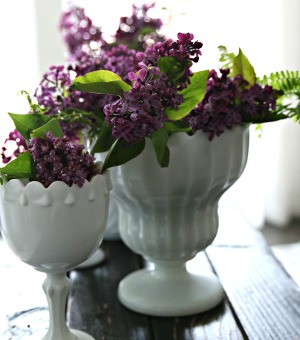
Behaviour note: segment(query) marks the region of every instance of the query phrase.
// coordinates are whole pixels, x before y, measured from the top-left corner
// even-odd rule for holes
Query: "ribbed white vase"
[[[180,316],[198,313],[214,307],[223,300],[223,289],[217,277],[211,273],[196,275],[187,271],[185,264],[201,251],[211,244],[218,232],[218,202],[221,196],[241,175],[247,162],[249,139],[249,128],[236,127],[209,141],[204,133],[199,131],[192,136],[182,133],[176,133],[171,136],[168,144],[170,151],[170,165],[166,168],[161,168],[157,163],[152,145],[148,140],[143,153],[128,163],[119,167],[112,175],[115,196],[119,205],[119,229],[121,238],[129,248],[154,263],[154,270],[143,269],[130,274],[121,281],[118,292],[119,300],[130,309],[144,314],[162,316]]]
[[[68,329],[65,322],[66,300],[70,284],[66,276],[66,272],[73,269],[94,253],[102,241],[106,226],[109,203],[109,195],[111,187],[109,173],[107,172],[103,175],[98,175],[93,177],[90,182],[86,181],[81,188],[76,185],[69,187],[61,181],[56,181],[46,188],[39,182],[34,181],[24,185],[22,180],[14,179],[0,186],[0,207],[2,223],[2,236],[12,251],[25,263],[42,272],[47,274],[43,286],[48,302],[50,318],[49,329],[43,337],[39,334],[35,338],[47,340],[92,340],[91,336],[81,331]]]

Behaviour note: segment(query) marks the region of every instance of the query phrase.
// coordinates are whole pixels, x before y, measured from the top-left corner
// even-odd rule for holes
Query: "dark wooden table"
[[[219,306],[207,312],[188,317],[166,318],[145,316],[128,310],[119,303],[116,295],[118,284],[125,275],[145,265],[143,259],[131,251],[120,241],[104,241],[102,247],[106,254],[106,261],[97,267],[70,272],[72,286],[68,301],[67,316],[69,326],[86,331],[98,340],[166,340],[211,339],[296,340],[300,340],[300,288],[287,273],[280,263],[274,256],[260,232],[253,229],[241,220],[233,220],[222,223],[221,219],[218,236],[212,245],[190,262],[189,266],[196,271],[203,267],[208,268],[216,273],[220,279],[226,292],[226,298]],[[46,307],[42,304],[30,310],[31,318],[28,322],[28,311],[22,311],[9,321],[6,331],[6,337],[0,335],[0,339],[22,339],[18,334],[28,334],[34,323],[43,323],[43,327],[47,327]],[[23,312],[27,315],[26,323],[15,322]],[[22,327],[28,330],[22,333]]]

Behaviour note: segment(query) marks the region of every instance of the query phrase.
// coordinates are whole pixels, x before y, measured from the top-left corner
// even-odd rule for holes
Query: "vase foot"
[[[79,330],[70,329],[70,333],[69,331],[68,334],[67,338],[59,339],[62,340],[95,340],[95,338],[84,332]],[[43,334],[39,332],[39,333],[32,334],[29,338],[31,340],[59,340],[49,337],[48,338],[44,331]]]
[[[98,248],[94,254],[89,258],[85,261],[77,266],[76,269],[84,269],[92,267],[97,265],[101,263],[105,260],[105,255],[104,251],[100,248]]]
[[[169,278],[153,271],[142,269],[130,274],[121,281],[118,288],[118,297],[120,302],[126,307],[136,312],[148,315],[167,317],[177,317],[191,315],[206,311],[215,307],[223,300],[224,296],[223,288],[218,278],[212,273],[201,275],[194,274],[187,272],[184,273],[180,272],[178,276]]]

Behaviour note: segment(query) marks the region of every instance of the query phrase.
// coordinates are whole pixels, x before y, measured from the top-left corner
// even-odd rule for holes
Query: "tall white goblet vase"
[[[237,127],[210,141],[204,133],[199,131],[192,136],[182,133],[176,133],[171,136],[168,144],[170,151],[170,165],[166,168],[160,168],[156,160],[152,145],[147,141],[146,147],[143,153],[118,169],[112,176],[115,196],[119,204],[119,228],[121,238],[129,248],[154,263],[154,269],[143,269],[130,274],[120,282],[118,293],[120,302],[132,310],[149,315],[164,316],[183,316],[205,311],[218,305],[223,300],[223,289],[217,277],[213,273],[193,274],[186,270],[186,263],[212,243],[218,231],[218,201],[222,194],[240,177],[246,164],[248,152],[249,136],[248,128]]]
[[[69,187],[61,181],[54,182],[47,189],[39,182],[32,181],[25,185],[21,180],[11,180],[0,186],[0,207],[2,223],[2,236],[10,248],[21,260],[39,271],[46,273],[46,278],[43,284],[43,288],[47,298],[49,308],[50,320],[49,328],[43,339],[48,340],[60,340],[93,339],[90,335],[78,330],[69,329],[66,324],[65,314],[66,300],[70,285],[66,272],[71,270],[84,261],[96,251],[100,244],[104,234],[107,218],[109,201],[110,185],[109,172],[104,173],[106,174],[94,176],[90,182],[86,181],[82,188],[75,185]]]

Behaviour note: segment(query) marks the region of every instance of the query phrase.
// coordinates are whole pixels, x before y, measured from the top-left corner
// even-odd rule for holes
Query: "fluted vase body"
[[[213,242],[218,230],[218,202],[223,193],[240,177],[246,165],[249,141],[249,128],[237,127],[209,141],[204,133],[199,131],[192,136],[182,133],[175,133],[170,137],[168,145],[170,152],[170,165],[166,168],[161,168],[157,163],[152,145],[147,141],[145,151],[140,155],[126,164],[119,167],[112,177],[114,193],[119,205],[119,227],[120,235],[125,244],[135,252],[144,256],[155,264],[155,269],[151,271],[144,270],[148,276],[145,282],[150,282],[156,274],[169,271],[174,267],[174,274],[178,279],[178,273],[182,271],[182,276],[189,275],[183,267],[185,263]],[[164,310],[163,306],[154,307],[147,310],[136,306],[148,303],[142,299],[134,302],[129,301],[126,277],[119,287],[119,298],[127,307],[143,313],[163,316],[186,315],[207,309],[214,306],[194,306],[191,311],[188,307],[182,311],[174,305],[184,303],[175,298],[171,307],[165,307],[173,311]],[[219,296],[218,301],[222,295],[221,288],[213,293]],[[137,281],[138,277],[133,277],[131,281]],[[134,296],[140,293],[135,290]]]

